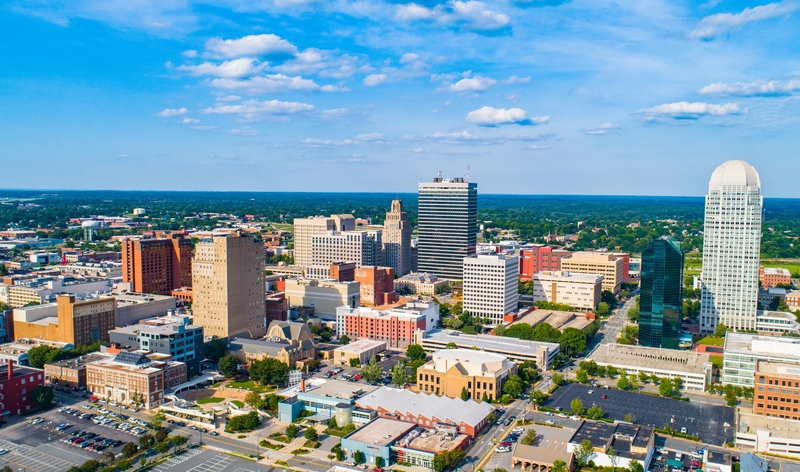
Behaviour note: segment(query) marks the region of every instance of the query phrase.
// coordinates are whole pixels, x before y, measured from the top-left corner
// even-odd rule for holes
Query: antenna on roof
[[[470,167],[468,164],[465,176],[465,180],[468,184],[470,181]]]

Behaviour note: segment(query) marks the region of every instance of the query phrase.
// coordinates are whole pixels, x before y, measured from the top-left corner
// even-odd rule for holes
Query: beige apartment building
[[[83,301],[76,301],[75,295],[57,295],[57,302],[48,304],[13,309],[15,339],[30,338],[35,338],[58,342],[68,343],[75,346],[92,344],[97,341],[109,341],[109,331],[115,328],[116,310],[116,303],[114,297],[106,297]]]
[[[437,291],[449,285],[448,281],[438,278],[436,275],[427,273],[410,273],[399,278],[394,281],[396,291],[412,294],[433,296],[437,294]]]
[[[297,306],[313,306],[316,316],[336,316],[336,309],[341,306],[346,306],[353,308],[360,306],[360,283],[352,281],[344,282],[312,280],[312,279],[295,278],[286,280],[284,293],[290,305]]]
[[[314,235],[323,234],[329,231],[354,231],[356,227],[355,219],[352,215],[347,214],[343,215],[331,215],[330,217],[316,216],[305,218],[294,218],[294,261],[297,266],[305,267],[312,264],[312,238]]]
[[[603,275],[602,288],[605,291],[609,291],[615,294],[619,293],[621,289],[621,285],[624,280],[624,259],[618,255],[610,253],[594,252],[576,252],[570,256],[561,259],[561,269],[563,272]]]
[[[574,273],[566,271],[544,271],[533,274],[532,278],[533,292],[533,301],[544,301],[569,305],[574,308],[585,310],[594,310],[601,300],[602,292],[603,275],[578,273]]]
[[[485,398],[491,400],[499,398],[502,394],[503,385],[510,375],[517,374],[517,365],[504,356],[487,352],[477,351],[470,349],[443,349],[433,353],[433,359],[417,369],[417,386],[420,391],[437,395],[442,395],[452,398],[460,398],[465,389],[469,398],[479,402]]]
[[[242,337],[257,338],[264,336],[266,332],[265,319],[265,268],[263,245],[251,237],[237,232],[226,236],[218,236],[200,241],[195,248],[195,255],[192,265],[193,305],[193,324],[203,326],[205,336],[228,337],[234,335]]]

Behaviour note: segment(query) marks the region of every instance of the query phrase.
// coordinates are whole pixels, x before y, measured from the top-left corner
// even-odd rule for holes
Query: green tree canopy
[[[234,355],[226,355],[219,360],[218,364],[220,373],[227,379],[233,378],[236,374],[240,365],[240,361],[238,357]]]
[[[392,367],[391,371],[392,382],[395,386],[400,387],[404,386],[407,382],[408,378],[408,374],[405,367],[402,363],[398,362]]]
[[[460,396],[463,401],[465,401],[469,400],[469,394],[465,387],[462,387],[462,390]]]
[[[275,358],[268,357],[263,359],[251,361],[248,367],[248,371],[251,379],[256,381],[263,385],[270,385],[283,386],[288,382],[289,368],[286,364]]]
[[[592,444],[589,439],[584,439],[579,446],[579,447],[574,450],[574,457],[576,462],[580,465],[585,465],[588,463],[589,459],[594,453]]]
[[[54,395],[53,389],[48,386],[39,385],[39,386],[34,387],[31,394],[34,405],[38,408],[46,408],[50,406],[52,402]]]
[[[342,335],[339,339],[338,344],[341,345],[346,345],[350,343],[351,341],[349,337],[345,335]]]
[[[660,395],[665,396],[670,396],[673,391],[673,385],[672,381],[668,378],[664,377],[659,380],[659,391]]]
[[[719,323],[716,327],[714,332],[714,336],[722,338],[726,336],[725,335],[727,331],[727,326],[721,323]]]
[[[579,369],[575,371],[576,379],[579,383],[587,383],[588,381],[588,376],[587,372],[583,369]]]
[[[228,342],[227,338],[218,338],[217,336],[213,336],[211,340],[206,343],[204,349],[204,354],[206,358],[211,359],[217,362],[226,355]]]
[[[503,386],[503,393],[509,395],[513,398],[517,398],[524,392],[525,385],[521,378],[517,375],[510,375]]]
[[[581,399],[577,397],[570,402],[570,407],[573,412],[577,415],[581,415],[585,412],[584,406]]]
[[[583,331],[576,328],[568,327],[563,332],[560,337],[559,343],[561,347],[568,356],[575,356],[581,354],[586,350],[587,344],[586,336]]]
[[[599,419],[603,417],[603,412],[601,407],[597,405],[594,405],[588,409],[586,413],[592,419]]]
[[[369,383],[374,383],[381,379],[383,375],[382,367],[377,361],[374,355],[369,361],[361,370],[361,374],[365,381]]]
[[[537,437],[537,434],[535,430],[531,428],[526,433],[520,440],[520,443],[524,445],[532,445],[534,444]]]
[[[407,347],[406,352],[406,357],[410,360],[426,360],[426,354],[423,348],[418,344],[412,344]]]

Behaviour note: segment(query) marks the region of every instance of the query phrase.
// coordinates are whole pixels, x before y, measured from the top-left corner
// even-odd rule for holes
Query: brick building
[[[767,289],[772,287],[776,287],[779,283],[787,286],[791,285],[791,274],[789,270],[781,268],[766,268],[762,266],[759,269],[759,281],[761,284],[761,288]]]
[[[365,306],[376,306],[387,305],[395,302],[397,297],[394,288],[394,272],[392,268],[371,266],[366,266],[355,270],[355,281],[360,283],[360,294],[361,304]]]
[[[521,249],[519,255],[519,269],[520,279],[525,280],[531,280],[533,274],[544,271],[561,271],[561,259],[572,254],[569,250],[555,249],[545,245],[536,244],[528,248]]]
[[[0,367],[0,411],[5,417],[7,412],[10,416],[23,414],[35,407],[32,398],[32,391],[36,386],[40,386],[44,384],[44,375],[42,370],[25,367],[16,366],[9,360]]]
[[[90,363],[102,360],[107,359],[110,355],[98,353],[92,353],[78,358],[67,359],[44,365],[45,380],[47,384],[64,386],[72,388],[77,388],[86,387],[86,365]]]
[[[115,327],[116,317],[116,300],[112,297],[105,297],[91,300],[77,301],[74,295],[58,295],[56,303],[14,309],[14,330],[16,338],[36,338],[76,345],[91,344],[97,341],[109,341],[109,336],[108,332]]]
[[[433,302],[410,302],[387,310],[379,310],[365,307],[353,308],[342,306],[336,309],[337,335],[347,335],[350,339],[367,339],[385,341],[389,347],[406,347],[414,342],[414,333],[418,330],[426,332],[436,328],[439,323],[439,312],[438,305]]]
[[[755,375],[755,388],[753,406],[753,414],[796,420],[800,420],[800,369],[794,365],[763,361],[758,361]]]
[[[192,285],[192,275],[191,271],[192,249],[190,239],[169,235],[162,239],[129,239],[122,241],[123,282],[130,282],[132,291],[143,293],[151,293],[155,292],[162,295],[169,295],[173,289]]]

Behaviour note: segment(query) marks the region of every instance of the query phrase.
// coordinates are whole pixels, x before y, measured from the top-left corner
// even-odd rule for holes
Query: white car
[[[500,453],[506,453],[511,451],[511,447],[501,446],[496,448],[495,447],[495,452]]]

